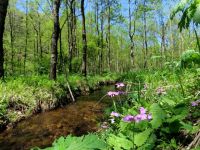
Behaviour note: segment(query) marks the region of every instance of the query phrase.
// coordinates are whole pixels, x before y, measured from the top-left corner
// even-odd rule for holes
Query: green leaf
[[[146,129],[146,130],[140,133],[135,135],[134,138],[134,144],[139,147],[140,146],[141,146],[146,142],[148,138],[151,133],[152,129]]]
[[[93,149],[101,150],[106,148],[107,147],[106,143],[102,140],[99,139],[98,136],[91,134],[88,135],[80,137],[74,137],[70,135],[65,138],[63,137],[61,137],[53,143],[53,147],[47,148],[44,150],[95,150]]]
[[[152,128],[156,129],[160,127],[165,119],[166,118],[166,114],[163,109],[158,105],[160,104],[155,103],[153,104],[152,104],[150,108],[150,112],[152,115],[152,120],[151,122]]]
[[[113,147],[115,150],[123,150],[121,149],[130,150],[132,147],[133,149],[133,144],[130,140],[126,139],[126,137],[122,135],[116,136],[112,134],[111,134],[108,139],[108,141],[107,141],[109,145]]]
[[[147,140],[145,144],[138,148],[137,150],[152,150],[154,148],[156,140],[157,140],[156,135],[152,133]]]
[[[189,132],[191,132],[193,130],[193,126],[190,124],[186,124],[188,123],[181,122],[182,126],[181,128],[185,129]]]

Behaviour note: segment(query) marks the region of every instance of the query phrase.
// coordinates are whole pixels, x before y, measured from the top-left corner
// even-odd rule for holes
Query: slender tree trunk
[[[26,63],[27,53],[28,39],[28,0],[26,0],[26,35],[25,44],[24,57],[24,76],[26,73]]]
[[[135,53],[134,51],[135,49],[135,45],[134,38],[133,38],[135,34],[136,28],[135,30],[136,26],[136,20],[135,18],[133,22],[132,20],[131,5],[131,0],[128,0],[129,10],[129,36],[131,44],[130,49],[130,53],[131,63],[133,66],[134,68],[135,64],[135,59],[134,61],[135,57]],[[135,0],[134,5],[135,3],[135,7],[137,4],[137,0]],[[138,9],[136,9],[135,12],[137,14]],[[132,29],[132,21],[133,23],[133,32]]]
[[[59,58],[60,62],[60,67],[59,65],[60,71],[64,72],[63,71],[63,58],[62,45],[62,32],[60,29],[59,39],[60,53],[59,57],[60,56]]]
[[[60,4],[60,0],[54,0],[53,5],[53,9],[52,13],[54,18],[54,26],[52,38],[51,56],[51,64],[50,75],[50,79],[55,80],[56,80],[56,78],[57,72],[56,74],[57,68],[57,61],[58,51],[57,46],[59,35],[59,29],[60,31],[59,22],[59,12]]]
[[[96,27],[97,41],[97,47],[100,48],[100,38],[99,23],[99,5],[98,0],[96,0],[95,3],[95,21]],[[100,55],[101,51],[99,48],[98,53],[98,60],[100,63]],[[100,74],[101,70],[100,72],[100,65],[99,67],[95,67],[99,69],[97,70]]]
[[[0,0],[0,78],[3,78],[4,76],[4,66],[3,68],[4,62],[4,56],[3,41],[3,37],[4,29],[6,14],[7,14],[8,0]]]
[[[40,39],[38,39],[40,51],[40,62],[42,62],[43,54],[42,41],[41,28],[41,23],[39,19],[38,24],[38,38]]]
[[[103,19],[104,19],[103,15],[101,15],[101,48],[99,56],[100,55],[99,63],[100,73],[100,75],[103,71],[103,55],[104,41],[103,43],[104,39],[104,23]]]
[[[14,54],[15,56],[14,47],[14,40],[15,42],[14,33],[14,12],[8,11],[9,24],[10,30],[10,38],[11,52],[11,69],[13,75],[14,73]]]
[[[146,13],[146,0],[144,0],[144,7],[145,9],[143,14],[144,24],[144,41],[145,51],[144,64],[144,68],[147,68],[148,64],[147,64],[148,50],[147,35],[147,28]]]
[[[75,54],[76,46],[76,23],[75,8],[75,0],[71,0],[67,1],[67,4],[69,8],[68,21],[68,32],[69,34],[68,39],[69,55],[69,72],[72,72],[73,70],[72,61]]]
[[[77,43],[76,36],[76,22],[77,24],[76,15],[76,1],[74,0],[73,7],[73,27],[72,25],[73,29],[73,55],[74,57],[78,56],[78,51],[76,43]]]
[[[161,40],[162,38],[161,43],[161,60],[160,65],[161,63],[161,69],[163,67],[163,63],[165,55],[164,54],[166,50],[165,37],[165,25],[163,20],[163,16],[161,14],[161,34],[162,32],[161,36]]]
[[[171,56],[172,62],[174,58],[174,43],[173,45],[174,42],[173,37],[172,26],[172,22],[170,18],[169,22],[169,26],[170,30],[169,28],[170,32],[170,44]]]
[[[110,40],[111,38],[110,37],[111,23],[111,18],[110,14],[111,16],[111,11],[110,0],[107,0],[108,10],[108,31],[106,41],[107,41],[108,53],[108,66],[110,71],[111,69],[111,55]]]
[[[87,41],[86,32],[85,19],[84,4],[84,0],[81,0],[81,7],[82,21],[82,36],[83,50],[83,59],[82,68],[82,72],[85,77],[87,76]]]

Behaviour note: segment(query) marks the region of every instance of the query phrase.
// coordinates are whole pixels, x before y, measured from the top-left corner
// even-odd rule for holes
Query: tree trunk
[[[100,58],[99,61],[100,75],[103,71],[103,55],[104,41],[103,43],[104,39],[104,23],[103,19],[104,19],[103,15],[101,15],[101,49],[99,55]]]
[[[162,32],[161,37],[162,41],[161,42],[161,62],[160,60],[161,68],[163,67],[164,56],[165,58],[164,54],[166,50],[165,37],[165,26],[162,14],[161,15],[161,31],[162,29],[161,34]]]
[[[26,0],[26,38],[25,43],[24,56],[24,76],[26,73],[26,63],[27,53],[28,39],[28,0]]]
[[[11,71],[13,75],[14,73],[14,54],[15,56],[14,51],[14,40],[15,42],[14,33],[14,20],[15,16],[14,18],[14,12],[12,12],[8,10],[8,17],[9,21],[10,33],[10,38],[11,52]]]
[[[55,80],[56,80],[57,63],[57,59],[58,51],[57,46],[59,35],[59,29],[60,31],[59,22],[59,12],[60,4],[60,0],[54,0],[53,6],[53,10],[52,12],[54,20],[54,27],[52,36],[52,40],[51,55],[51,62],[50,75],[50,79]]]
[[[85,20],[84,5],[84,0],[81,0],[81,7],[82,21],[82,37],[83,51],[83,59],[82,68],[82,72],[85,77],[87,76],[87,42],[86,33]]]
[[[147,68],[148,64],[147,64],[148,50],[147,35],[147,28],[146,13],[146,0],[144,0],[144,5],[143,5],[145,9],[143,14],[144,24],[144,44],[145,48],[144,63],[144,68]]]
[[[4,60],[4,56],[3,41],[3,37],[4,29],[6,14],[7,14],[8,0],[0,0],[0,78],[3,78],[4,76],[4,66],[3,68]]]
[[[110,40],[110,32],[111,28],[110,30],[111,26],[111,18],[110,14],[111,16],[111,11],[110,0],[107,1],[108,9],[108,28],[107,39],[108,53],[108,66],[110,71],[111,69],[111,55]]]
[[[97,47],[100,48],[100,38],[99,23],[99,5],[98,0],[96,0],[95,3],[95,21],[96,27],[97,41]],[[100,54],[101,50],[99,48],[98,53],[98,60],[100,63]],[[100,67],[95,67],[99,70],[95,71],[100,73],[101,71],[100,72]]]
[[[67,14],[69,19],[68,20],[68,39],[69,55],[69,72],[72,72],[73,70],[72,62],[73,58],[74,57],[76,52],[75,53],[76,49],[76,23],[75,8],[75,0],[68,0],[67,3],[66,7],[69,7],[69,14]]]
[[[132,20],[131,5],[131,0],[128,0],[129,10],[129,36],[131,44],[130,47],[130,53],[131,63],[134,68],[135,64],[135,59],[134,61],[135,57],[135,51],[134,53],[135,49],[135,45],[134,38],[133,38],[135,34],[136,28],[135,30],[136,26],[136,20],[134,17],[133,26],[133,32],[132,29]],[[137,4],[137,0],[135,0],[135,7]],[[135,12],[137,14],[138,9],[136,9]]]

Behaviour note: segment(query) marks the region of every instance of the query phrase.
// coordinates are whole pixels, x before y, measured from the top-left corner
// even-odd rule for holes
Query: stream
[[[106,96],[100,103],[96,103],[107,93],[108,90],[113,90],[115,86],[106,86],[99,90],[94,92],[87,96],[81,96],[76,98],[76,102],[69,104],[65,107],[42,113],[37,114],[27,119],[20,122],[12,129],[5,130],[4,132],[0,133],[0,150],[24,150],[32,148],[38,146],[36,147],[44,148],[50,146],[55,139],[61,136],[65,136],[70,134],[74,135],[79,136],[86,134],[89,132],[93,132],[97,131],[100,127],[98,123],[104,120],[103,111],[108,105],[112,102],[110,97]]]

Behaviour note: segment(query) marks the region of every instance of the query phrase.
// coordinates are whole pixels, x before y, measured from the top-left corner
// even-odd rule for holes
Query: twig
[[[97,102],[94,106],[95,108],[99,102],[100,104],[100,101],[102,101],[104,97],[108,96],[106,95],[108,94],[104,95],[103,97],[100,97],[102,98],[98,101]]]
[[[193,147],[197,148],[199,146],[200,142],[200,130],[197,134],[197,135],[194,139],[189,145],[187,148],[187,150],[189,150]]]
[[[71,90],[69,83],[67,81],[67,86],[69,90],[71,97],[73,102],[75,102],[75,99]]]

